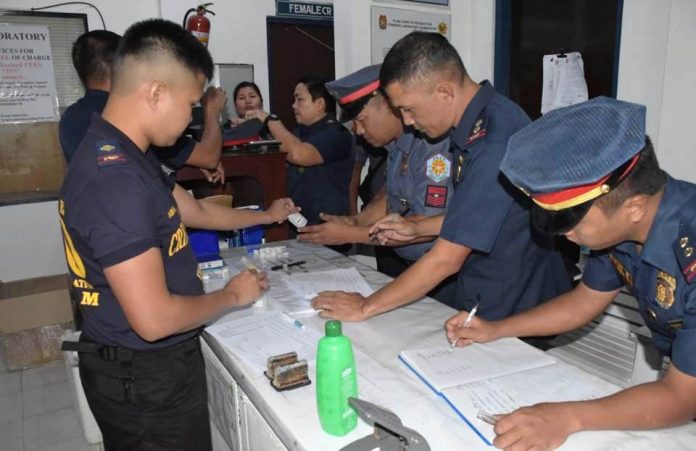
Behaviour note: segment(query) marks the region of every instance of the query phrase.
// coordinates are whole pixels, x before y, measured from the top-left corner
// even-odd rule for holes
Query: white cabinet
[[[253,405],[247,396],[239,387],[233,378],[205,341],[201,339],[201,345],[206,366],[206,373],[208,388],[208,401],[211,420],[231,451],[264,451],[287,450],[263,417]]]

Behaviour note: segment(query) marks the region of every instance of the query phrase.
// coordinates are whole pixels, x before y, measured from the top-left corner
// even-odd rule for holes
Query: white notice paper
[[[529,406],[542,402],[558,402],[596,399],[620,391],[619,387],[565,363],[560,363],[526,371],[522,374],[516,374],[478,381],[446,389],[443,394],[471,424],[490,442],[495,438],[493,427],[477,418],[477,413],[484,412],[491,414],[506,414],[524,406]]]
[[[0,123],[21,123],[45,121],[57,121],[59,117],[57,93],[49,29],[47,26],[23,24],[0,24]]]
[[[587,84],[584,77],[584,67],[582,57],[579,52],[571,52],[560,57],[555,54],[543,56],[543,83],[541,109],[542,114],[555,109],[583,102],[588,100],[588,91]]]
[[[362,276],[354,267],[324,271],[293,274],[286,279],[288,286],[299,296],[304,299],[310,299],[318,293],[322,291],[334,291],[357,292],[364,296],[369,296],[373,291]]]

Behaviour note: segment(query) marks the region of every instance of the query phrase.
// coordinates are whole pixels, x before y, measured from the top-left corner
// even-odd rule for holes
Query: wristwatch
[[[267,128],[270,121],[280,121],[280,118],[275,114],[269,114],[265,119],[263,123],[263,126]]]

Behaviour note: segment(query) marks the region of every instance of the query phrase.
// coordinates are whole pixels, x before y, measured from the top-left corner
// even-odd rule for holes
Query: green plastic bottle
[[[337,436],[343,436],[357,427],[357,414],[348,403],[348,398],[358,396],[356,371],[354,357],[350,340],[342,334],[341,321],[331,320],[325,323],[325,336],[319,340],[317,352],[316,367],[316,391],[318,412],[322,429],[329,434]]]

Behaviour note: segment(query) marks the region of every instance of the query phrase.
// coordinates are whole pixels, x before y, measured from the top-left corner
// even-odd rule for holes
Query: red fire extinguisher
[[[204,15],[208,13],[215,15],[215,13],[207,8],[214,3],[204,3],[206,4],[201,4],[196,8],[191,8],[186,12],[183,23],[184,28],[196,37],[201,43],[207,47],[209,39],[210,27],[211,27],[210,20]],[[188,17],[192,12],[197,13],[189,18]]]

